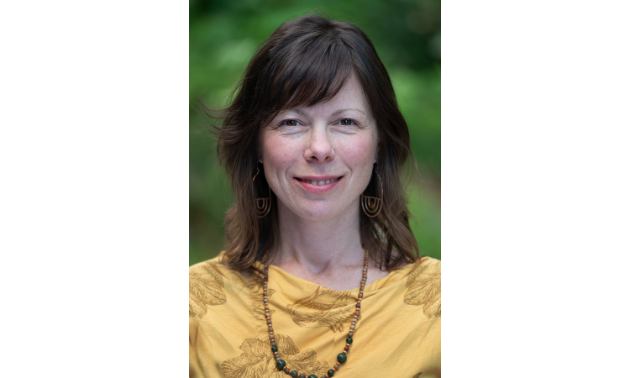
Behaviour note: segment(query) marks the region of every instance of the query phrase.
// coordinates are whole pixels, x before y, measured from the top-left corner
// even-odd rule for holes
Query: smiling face
[[[258,159],[264,166],[265,177],[270,187],[277,197],[279,210],[282,214],[287,209],[301,218],[312,220],[328,220],[344,214],[358,216],[359,198],[369,183],[377,154],[378,131],[362,88],[355,75],[351,75],[336,96],[329,101],[309,107],[304,106],[280,112],[270,123],[261,130],[260,138],[261,154]]]

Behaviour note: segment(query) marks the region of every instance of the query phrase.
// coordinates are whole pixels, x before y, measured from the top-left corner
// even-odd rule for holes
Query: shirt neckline
[[[399,281],[401,279],[405,277],[415,264],[424,259],[424,257],[416,262],[407,265],[399,269],[390,272],[385,276],[377,279],[365,286],[364,291],[365,294],[376,292]],[[281,275],[290,280],[300,281],[308,285],[325,288],[326,290],[330,290],[336,293],[359,293],[359,286],[353,289],[341,291],[327,288],[323,286],[292,274],[274,265],[269,265],[269,270]],[[252,267],[261,272],[265,269],[261,262],[255,261]]]

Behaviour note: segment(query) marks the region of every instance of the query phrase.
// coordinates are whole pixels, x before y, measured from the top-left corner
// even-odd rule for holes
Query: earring
[[[367,217],[373,218],[379,215],[382,209],[383,199],[382,201],[383,193],[382,180],[378,174],[377,169],[377,162],[374,166],[374,171],[377,175],[380,187],[380,193],[379,197],[367,196],[361,193],[361,203],[363,211]]]
[[[270,212],[271,208],[271,203],[270,188],[269,190],[269,196],[265,198],[258,198],[255,200],[257,217],[260,218],[258,219],[263,218]],[[253,181],[254,183],[255,179],[259,173],[258,162],[257,163],[257,173],[253,176]]]

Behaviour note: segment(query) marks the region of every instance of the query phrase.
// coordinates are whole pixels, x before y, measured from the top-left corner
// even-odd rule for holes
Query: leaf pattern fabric
[[[224,284],[222,275],[213,263],[208,262],[200,266],[196,270],[189,273],[189,316],[196,317],[203,316],[207,310],[207,306],[212,306],[221,305],[225,303],[227,299],[223,290]]]
[[[287,305],[286,309],[295,323],[301,327],[307,327],[311,328],[320,327],[327,327],[334,332],[342,332],[352,320],[357,299],[353,297],[347,292],[340,292],[328,289],[322,287],[318,287],[313,294],[298,300],[295,303]]]
[[[393,370],[397,375],[415,378],[435,378],[441,376],[441,292],[441,262],[435,259],[424,258],[414,264],[408,265],[366,285],[360,315],[347,361],[335,375],[341,378],[353,376],[390,376]],[[262,303],[263,282],[259,274],[264,267],[257,261],[248,272],[235,272],[223,265],[220,257],[190,267],[189,335],[190,375],[199,378],[285,378],[285,373],[276,369]],[[310,375],[323,376],[336,362],[336,356],[343,350],[356,305],[358,290],[335,291],[294,276],[272,265],[269,269],[268,298],[278,352],[289,368]]]
[[[285,376],[283,372],[276,370],[274,356],[269,352],[269,341],[265,339],[246,339],[240,347],[243,353],[237,357],[223,362],[221,366],[224,374],[226,378],[239,378],[243,377],[258,378],[277,378]],[[318,375],[324,375],[329,368],[325,362],[321,362],[317,360],[317,353],[310,349],[300,352],[290,337],[282,334],[277,334],[277,340],[278,348],[284,352],[283,357],[289,366],[300,371]]]
[[[404,296],[404,303],[415,306],[423,306],[424,314],[430,318],[434,316],[441,317],[441,262],[424,268],[420,263],[408,277],[407,282],[407,290]]]

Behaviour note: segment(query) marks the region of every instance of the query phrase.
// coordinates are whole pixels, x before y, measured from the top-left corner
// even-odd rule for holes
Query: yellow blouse
[[[346,361],[334,377],[397,377],[420,378],[441,377],[441,261],[425,257],[365,286],[360,315]],[[190,377],[265,378],[290,377],[276,368],[263,309],[261,264],[257,262],[247,275],[234,271],[221,264],[221,256],[189,267],[189,339]],[[337,363],[336,356],[343,351],[354,313],[359,290],[334,291],[292,275],[272,265],[269,267],[268,298],[276,340],[281,358],[285,360],[288,367],[309,375],[314,374],[321,377]]]

